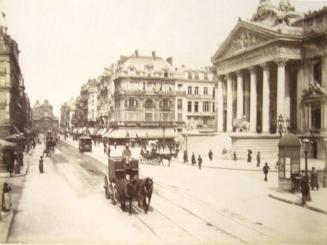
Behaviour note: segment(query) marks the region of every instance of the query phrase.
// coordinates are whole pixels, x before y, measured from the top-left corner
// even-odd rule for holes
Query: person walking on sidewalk
[[[198,159],[198,163],[199,169],[201,169],[202,163],[202,158],[199,154]]]
[[[311,176],[311,187],[313,191],[315,187],[318,191],[319,187],[318,178],[318,174],[316,170],[315,171],[315,167],[312,167]]]
[[[39,172],[42,173],[43,173],[44,170],[43,165],[43,156],[41,156],[39,162]]]
[[[270,169],[270,167],[269,167],[267,162],[266,162],[263,168],[263,172],[265,176],[264,181],[268,182],[267,181],[267,176]]]
[[[192,165],[195,165],[196,163],[196,159],[194,153],[192,153],[191,161]]]
[[[1,211],[7,212],[10,211],[11,207],[12,207],[11,196],[10,194],[11,188],[8,184],[8,183],[5,182],[3,186],[2,194],[2,198]]]
[[[211,149],[210,148],[208,155],[210,162],[211,162],[213,157],[213,153]]]
[[[252,159],[252,150],[249,149],[248,151],[247,158],[247,162],[250,163],[251,163]]]
[[[184,163],[188,163],[188,154],[186,150],[184,150],[184,154],[183,157]]]
[[[260,160],[261,162],[260,152],[258,152],[257,155],[257,167],[260,167]]]
[[[304,176],[302,179],[300,186],[302,195],[302,205],[305,205],[307,201],[311,201],[310,195],[310,191],[308,178],[307,176]]]

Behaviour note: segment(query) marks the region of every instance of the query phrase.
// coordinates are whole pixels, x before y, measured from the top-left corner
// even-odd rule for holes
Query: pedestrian
[[[306,176],[305,175],[302,179],[300,186],[302,195],[302,205],[305,205],[306,203],[306,201],[310,201],[311,200],[310,195],[310,190],[308,181],[308,177]]]
[[[202,163],[202,158],[199,154],[198,159],[198,163],[199,169],[201,169]]]
[[[39,172],[42,173],[43,173],[44,169],[43,166],[44,168],[43,163],[43,156],[41,156],[39,162]]]
[[[258,152],[257,155],[257,167],[260,167],[260,160],[261,162],[260,152]]]
[[[210,161],[211,163],[213,157],[213,153],[210,148],[208,155]]]
[[[264,181],[267,181],[267,176],[270,169],[270,167],[269,167],[267,162],[266,162],[263,168],[263,171],[265,176]]]
[[[252,159],[252,150],[249,149],[248,151],[247,158],[247,162],[250,163],[251,163]]]
[[[184,150],[183,158],[184,162],[184,163],[188,163],[188,154],[186,150]]]
[[[315,187],[318,191],[319,187],[318,178],[318,174],[316,170],[315,171],[315,167],[312,167],[311,176],[311,187],[313,191]]]
[[[194,153],[192,153],[191,160],[192,165],[195,165],[196,163],[196,159]]]
[[[233,156],[233,160],[236,161],[237,160],[237,156],[235,151],[234,150]]]
[[[8,184],[8,183],[5,182],[3,186],[2,195],[2,199],[1,210],[5,212],[11,211],[10,210],[12,206],[11,199],[10,191],[11,193],[11,188]]]

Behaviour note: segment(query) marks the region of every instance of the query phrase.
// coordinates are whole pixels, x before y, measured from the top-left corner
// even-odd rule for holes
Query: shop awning
[[[106,134],[106,137],[111,138],[135,138],[146,139],[146,138],[150,139],[171,138],[175,138],[177,135],[174,129],[173,128],[165,129],[165,130],[157,128],[158,129],[118,129],[114,130],[108,134]]]
[[[22,135],[20,134],[13,134],[8,136],[7,136],[3,139],[8,140],[22,140],[26,138]]]
[[[110,129],[104,133],[102,137],[107,138],[109,138],[110,133],[114,130],[112,129]]]
[[[17,145],[14,143],[1,139],[0,140],[0,149],[3,150],[17,150]]]

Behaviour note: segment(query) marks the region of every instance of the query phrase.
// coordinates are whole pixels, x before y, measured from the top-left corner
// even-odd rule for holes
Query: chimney
[[[169,57],[165,60],[172,66],[173,66],[173,58],[171,57]]]
[[[139,57],[139,55],[138,50],[135,50],[135,57]]]
[[[154,60],[156,58],[156,54],[155,51],[152,51],[152,56]]]

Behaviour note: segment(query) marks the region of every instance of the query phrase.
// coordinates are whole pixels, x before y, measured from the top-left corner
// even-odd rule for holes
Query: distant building
[[[102,75],[98,78],[97,89],[97,125],[103,127],[107,127],[109,126],[109,122],[112,121],[114,104],[113,94],[114,90],[113,79],[113,67],[109,67],[111,68],[105,68],[105,70]]]
[[[7,28],[0,24],[0,137],[4,137],[11,134],[18,133],[22,133],[31,127],[30,114],[30,106],[28,97],[25,91],[24,81],[19,62],[19,51],[17,43],[7,34],[6,29]]]
[[[35,105],[33,107],[33,128],[38,131],[45,132],[49,130],[54,131],[58,131],[59,127],[59,125],[58,118],[55,117],[53,113],[53,107],[49,104],[48,100],[45,100],[43,104],[40,104],[38,100],[37,100]]]
[[[88,85],[87,92],[88,90],[87,107],[87,117],[88,125],[91,126],[95,126],[97,117],[97,81],[94,79],[90,80],[89,79]]]
[[[60,127],[61,131],[68,131],[72,129],[73,125],[73,118],[76,108],[76,98],[71,98],[70,100],[64,103],[61,107],[60,112],[61,110],[60,121]]]
[[[176,80],[176,117],[179,122],[185,122],[185,128],[187,131],[208,132],[216,132],[216,81],[214,75],[209,68],[203,69],[187,69],[183,67],[175,70],[174,77]]]

